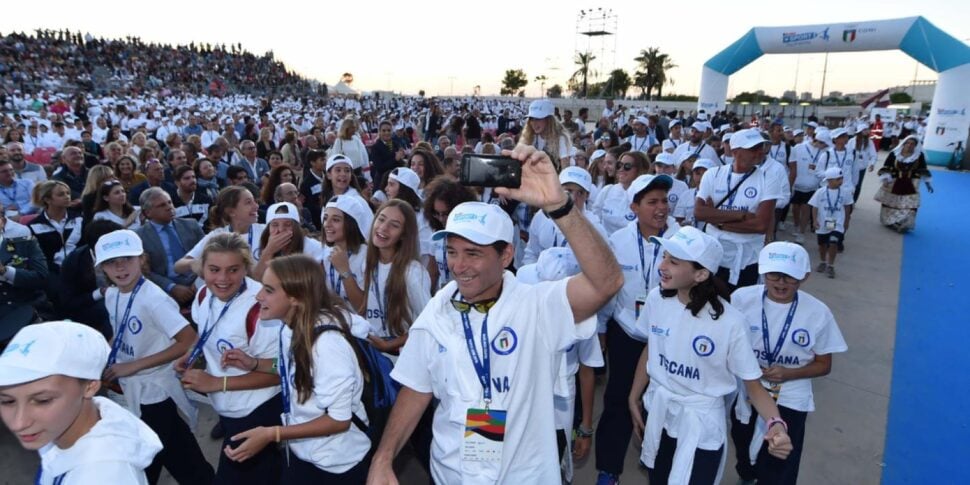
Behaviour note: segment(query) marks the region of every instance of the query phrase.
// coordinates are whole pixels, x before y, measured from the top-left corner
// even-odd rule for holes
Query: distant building
[[[793,90],[788,90],[783,92],[782,99],[792,101],[797,100],[797,93]]]
[[[811,92],[802,92],[800,97],[800,101],[810,101],[814,98]]]

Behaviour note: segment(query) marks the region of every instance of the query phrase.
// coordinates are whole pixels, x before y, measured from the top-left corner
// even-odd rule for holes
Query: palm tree
[[[592,61],[596,59],[596,57],[590,53],[577,53],[574,62],[580,68],[575,72],[574,72],[570,79],[575,81],[578,77],[582,79],[581,85],[582,87],[581,94],[583,98],[585,98],[588,90],[588,77],[596,77],[596,72],[591,69]]]
[[[667,71],[677,67],[668,54],[661,53],[658,47],[651,47],[646,49],[641,50],[640,55],[633,59],[639,64],[637,72],[635,74],[635,81],[634,85],[640,88],[647,99],[650,99],[653,89],[657,88],[658,98],[662,95],[662,86],[668,83],[673,84],[672,79],[668,79]]]

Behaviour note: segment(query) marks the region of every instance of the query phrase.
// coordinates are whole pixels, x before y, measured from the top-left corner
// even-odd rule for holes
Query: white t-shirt
[[[862,171],[875,164],[878,160],[878,154],[872,142],[867,137],[860,147],[857,142],[857,138],[853,137],[847,143],[846,148],[854,153],[854,164],[853,169],[857,174]]]
[[[292,425],[302,424],[318,418],[325,414],[338,421],[349,421],[354,413],[367,424],[367,416],[361,398],[364,382],[356,353],[344,336],[339,331],[322,331],[312,346],[312,365],[313,393],[305,402],[300,403],[295,381],[296,370],[295,361],[290,350],[292,343],[292,329],[282,324],[280,334],[281,348],[289,354],[281,362],[285,362],[287,378],[289,382],[290,416],[288,422]],[[346,472],[362,460],[370,448],[370,438],[352,423],[347,431],[332,435],[286,441],[291,451],[299,458],[310,463],[327,472],[337,474]],[[350,325],[350,320],[355,317],[347,313],[345,317]],[[332,320],[319,324],[336,325]]]
[[[820,186],[825,186],[824,173],[828,168],[837,167],[843,169],[843,186],[849,186],[854,187],[854,179],[857,175],[854,168],[855,164],[855,153],[852,149],[836,150],[834,147],[828,150],[829,157],[823,157],[819,160],[819,164],[816,168],[816,173],[819,179]]]
[[[774,160],[769,158],[762,163],[762,169],[766,172],[766,176],[769,182],[777,194],[776,208],[784,208],[790,202],[791,196],[791,187],[789,183],[787,167],[787,163],[783,164]]]
[[[247,234],[241,234],[244,240],[248,242],[250,246],[254,260],[254,262],[258,262],[260,251],[259,244],[262,233],[266,228],[266,224],[255,223],[250,226],[250,229]],[[185,256],[195,259],[200,259],[205,246],[214,235],[227,232],[231,232],[229,226],[224,226],[215,229],[204,236],[191,250],[187,252]]]
[[[529,264],[537,262],[540,253],[544,250],[553,247],[568,247],[568,243],[558,226],[541,211],[534,215],[529,227],[529,238],[522,261],[522,265]],[[607,241],[609,236],[596,215],[589,211],[583,211],[587,218],[593,226],[602,236]]]
[[[575,380],[581,364],[588,367],[601,367],[605,365],[599,339],[596,335],[589,338],[575,342],[561,354],[559,373],[555,388],[555,396],[554,400],[556,419],[556,429],[571,431],[573,426],[576,394]]]
[[[668,153],[673,153],[684,141],[668,138],[661,142],[662,150]]]
[[[433,231],[423,213],[423,209],[416,212],[418,230],[419,244],[419,255],[422,256],[429,255],[434,256],[432,240]]]
[[[671,188],[668,192],[668,201],[670,214],[675,213],[678,205],[683,202],[688,195],[689,189],[688,185],[684,181],[674,178],[673,179],[673,183]]]
[[[818,187],[818,179],[815,175],[815,171],[810,167],[814,166],[817,167],[819,162],[824,160],[828,155],[826,150],[820,150],[806,143],[802,143],[794,147],[792,153],[792,157],[797,165],[796,176],[794,184],[794,190],[800,192],[814,192]]]
[[[674,395],[684,397],[697,395],[712,398],[711,404],[721,403],[705,410],[694,409],[703,424],[699,431],[698,448],[706,450],[717,450],[724,444],[726,436],[723,396],[733,393],[737,387],[737,379],[750,380],[761,378],[762,372],[754,356],[746,330],[747,325],[743,314],[723,300],[724,312],[716,321],[711,316],[712,307],[708,304],[694,316],[676,296],[664,298],[657,287],[647,296],[647,302],[636,324],[638,331],[648,335],[648,351],[647,372],[650,378],[649,388],[643,402],[648,403],[655,386],[661,386]],[[684,407],[671,405],[662,423],[669,436],[676,439],[680,434],[678,419]]]
[[[818,209],[816,221],[819,227],[816,234],[827,234],[833,231],[844,233],[846,212],[845,207],[853,204],[853,187],[844,183],[837,189],[830,189],[826,186],[817,190],[809,201],[809,205]]]
[[[116,356],[116,363],[131,362],[163,351],[174,343],[174,336],[189,324],[181,314],[177,303],[158,286],[146,278],[135,296],[126,322],[122,322],[133,293],[121,293],[115,285],[105,291],[104,301],[114,335],[123,332]],[[119,379],[129,410],[136,416],[140,416],[140,405],[160,403],[171,397],[178,404],[188,404],[184,391],[171,364],[167,363],[151,368],[142,370],[130,376]],[[114,345],[114,338],[108,343]]]
[[[688,142],[679,145],[673,152],[675,158],[680,159],[687,154],[695,154],[702,159],[717,160],[718,158],[716,151],[710,145],[703,141],[700,145],[692,145]]]
[[[329,287],[333,291],[342,297],[345,301],[349,301],[347,296],[347,292],[343,281],[340,277],[340,273],[332,265],[330,261],[330,247],[324,246],[320,260],[323,266]],[[348,254],[348,262],[350,267],[350,271],[358,287],[363,289],[364,283],[364,274],[366,263],[366,246],[362,244],[357,251]]]
[[[565,134],[560,136],[558,149],[559,153],[559,159],[563,160],[572,156],[571,151],[572,145],[567,136]],[[546,142],[544,138],[536,135],[534,145],[537,150],[542,150],[545,148]]]
[[[798,305],[784,343],[774,364],[789,368],[801,368],[813,363],[815,356],[847,351],[847,345],[831,312],[825,304],[813,296],[803,291],[798,291]],[[761,367],[768,367],[768,351],[773,353],[792,304],[781,304],[764,297],[765,285],[738,288],[732,295],[730,304],[743,313],[746,320],[750,345]],[[811,379],[796,379],[782,383],[777,404],[798,411],[811,412],[815,410]],[[767,320],[770,349],[765,351],[762,322],[762,308]]]
[[[716,205],[727,196],[728,192],[744,180],[735,192],[717,209],[724,210],[735,210],[756,213],[761,203],[782,198],[777,182],[769,177],[764,169],[758,168],[745,179],[745,174],[733,173],[733,166],[722,166],[710,169],[703,175],[697,194],[698,199],[709,199]],[[729,232],[719,229],[713,224],[708,224],[705,231],[719,240],[724,250],[720,266],[732,269],[730,281],[733,284],[737,282],[737,276],[743,268],[757,262],[759,253],[764,245],[764,234],[745,234]]]
[[[645,341],[648,335],[637,333],[636,322],[638,315],[643,313],[642,304],[651,290],[660,284],[659,267],[663,259],[664,251],[661,247],[640,236],[638,221],[635,220],[611,236],[609,242],[622,271],[624,278],[623,286],[608,304],[614,319],[631,337]],[[678,231],[679,227],[674,218],[668,216],[667,229],[663,233],[663,238],[669,238]],[[643,259],[640,252],[640,242],[642,242]],[[638,300],[642,303],[638,314]]]
[[[604,228],[608,234],[612,234],[636,219],[636,216],[630,208],[630,202],[626,190],[620,183],[605,186],[598,194],[593,204],[593,211],[600,219]]]
[[[394,337],[384,318],[387,312],[388,299],[386,287],[391,268],[391,263],[378,263],[376,275],[371,275],[372,283],[367,292],[367,305],[365,315],[371,326],[371,333],[381,337]],[[410,313],[415,320],[431,298],[431,281],[426,269],[417,261],[410,261],[405,275]]]
[[[682,225],[694,225],[696,227],[704,223],[702,223],[695,225],[694,210],[696,203],[695,201],[698,188],[694,187],[695,188],[688,188],[687,192],[680,198],[675,208],[671,210],[671,215],[676,219],[682,219]]]
[[[225,376],[233,377],[248,374],[248,372],[232,367],[223,368],[220,364],[222,354],[229,349],[239,349],[256,358],[274,358],[278,356],[279,326],[283,324],[278,320],[258,321],[251,339],[247,333],[247,319],[250,311],[256,303],[255,296],[262,287],[260,283],[246,276],[245,283],[246,289],[233,300],[221,319],[219,317],[227,303],[217,298],[205,287],[199,290],[207,292],[200,303],[198,295],[192,300],[192,319],[199,324],[199,331],[200,338],[209,327],[213,329],[203,348],[207,373],[218,378]],[[220,416],[235,418],[245,417],[262,404],[280,392],[280,386],[276,386],[258,389],[208,393],[208,396],[213,407]]]
[[[449,301],[458,285],[450,283],[434,297],[411,329],[410,335],[391,374],[396,381],[418,392],[431,393],[440,400],[434,416],[431,455],[431,476],[436,483],[489,484],[501,483],[540,484],[560,483],[560,475],[553,408],[554,387],[560,366],[560,353],[578,340],[589,338],[595,330],[595,322],[590,318],[577,326],[566,294],[567,280],[530,285],[519,283],[509,271],[504,273],[502,294],[488,314],[487,333],[490,344],[491,409],[507,411],[507,418],[501,463],[462,461],[462,449],[468,408],[484,408],[482,386],[474,367],[462,328],[461,317]],[[472,310],[468,315],[476,351],[481,356],[481,332],[485,315]]]

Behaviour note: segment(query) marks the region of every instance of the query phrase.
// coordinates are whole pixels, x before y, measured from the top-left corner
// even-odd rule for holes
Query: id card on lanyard
[[[649,269],[647,269],[646,262],[644,245],[642,233],[638,223],[637,228],[637,240],[639,252],[641,273],[644,283],[644,292],[637,296],[635,303],[635,318],[639,318],[641,310],[646,301],[647,296],[650,290],[650,279],[656,267],[656,261],[660,251],[660,244],[654,244],[653,255]],[[662,238],[665,231],[666,233],[667,228],[665,225],[658,234]],[[659,276],[659,267],[657,271]]]
[[[835,217],[835,213],[840,210],[842,197],[841,189],[838,189],[834,206],[830,195],[832,190],[828,189],[826,191],[826,208],[828,212],[828,216],[824,222],[825,229],[830,232],[835,230],[837,225]]]
[[[463,461],[476,462],[502,463],[502,450],[506,429],[507,411],[490,408],[491,396],[490,351],[487,327],[488,313],[486,313],[482,323],[481,336],[481,344],[482,352],[480,357],[474,338],[468,313],[462,311],[461,316],[465,340],[474,368],[483,390],[484,408],[469,408],[466,413],[466,421],[461,455]]]
[[[764,355],[767,362],[767,367],[771,367],[778,358],[786,340],[798,306],[798,295],[796,291],[774,349],[771,350],[767,315],[764,308],[767,298],[767,290],[763,293],[762,302],[762,338],[764,349]],[[769,392],[774,400],[777,401],[781,388],[781,383],[775,383],[762,379],[762,384]]]

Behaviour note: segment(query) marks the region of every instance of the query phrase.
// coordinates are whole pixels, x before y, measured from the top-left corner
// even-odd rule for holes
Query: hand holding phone
[[[462,158],[460,166],[459,179],[460,183],[467,186],[520,188],[521,183],[522,165],[520,161],[510,157],[494,155],[487,155],[465,154]]]

